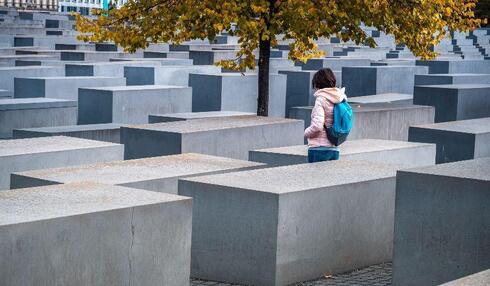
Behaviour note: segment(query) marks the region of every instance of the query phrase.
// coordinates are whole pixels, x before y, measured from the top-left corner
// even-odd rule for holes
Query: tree
[[[479,18],[483,18],[487,19],[490,18],[490,0],[479,0],[476,7],[476,16]],[[488,26],[488,23],[487,24]]]
[[[110,40],[130,51],[147,47],[150,42],[164,42],[179,43],[192,39],[213,39],[222,32],[239,37],[240,48],[236,60],[219,62],[224,67],[234,69],[255,68],[256,62],[254,51],[259,50],[258,68],[258,115],[268,116],[269,84],[269,67],[270,49],[282,39],[291,41],[289,59],[302,61],[323,55],[317,48],[315,41],[323,37],[327,38],[334,35],[345,41],[351,40],[374,47],[376,42],[360,28],[361,23],[374,27],[385,33],[394,35],[397,43],[404,43],[416,55],[426,59],[433,58],[436,54],[430,49],[452,30],[466,31],[478,27],[481,21],[474,17],[475,0],[329,0],[215,0],[211,1],[195,0],[129,0],[125,6],[108,12],[97,11],[98,18],[90,19],[77,15],[77,28],[81,33],[80,39],[97,42]]]

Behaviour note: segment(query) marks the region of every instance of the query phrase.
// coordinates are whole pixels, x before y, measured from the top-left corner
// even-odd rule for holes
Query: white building
[[[92,9],[96,8],[100,9],[104,8],[104,1],[108,1],[106,3],[107,6],[111,1],[118,7],[124,5],[128,0],[58,0],[58,12],[79,12],[83,15],[89,15],[91,10]]]

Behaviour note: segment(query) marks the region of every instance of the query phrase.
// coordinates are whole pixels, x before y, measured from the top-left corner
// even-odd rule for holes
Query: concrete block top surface
[[[407,104],[402,102],[382,102],[378,103],[352,103],[351,105],[354,111],[357,112],[369,112],[378,111],[395,110],[399,110],[422,109],[430,109],[434,108],[431,106],[427,106]]]
[[[19,130],[26,131],[45,132],[49,133],[54,132],[73,132],[78,131],[101,130],[118,129],[122,126],[126,126],[125,124],[111,123],[108,123],[104,124],[97,124],[75,125],[61,126],[43,127],[31,128],[17,129]]]
[[[486,84],[447,84],[445,85],[424,85],[418,86],[416,87],[428,88],[447,89],[461,90],[480,89],[490,89],[490,85]]]
[[[48,137],[43,137],[23,139],[0,140],[0,157],[39,153],[50,152],[55,152],[69,150],[95,148],[113,146],[118,146],[121,144],[110,143],[108,142],[91,140],[64,136],[50,136]]]
[[[374,139],[361,139],[357,140],[345,141],[339,148],[342,155],[383,151],[410,148],[414,148],[433,145],[433,144],[390,140]],[[291,146],[253,150],[256,152],[275,153],[302,156],[307,156],[308,150],[308,145],[297,145],[295,146]]]
[[[77,101],[71,100],[58,99],[48,98],[6,98],[4,99],[0,99],[0,111],[10,110],[29,109],[35,109],[37,108],[42,109],[49,108],[72,107],[77,107]]]
[[[337,161],[332,161],[309,164],[302,164],[229,173],[221,175],[212,175],[192,178],[183,180],[201,183],[256,191],[275,194],[284,194],[315,189],[356,183],[394,177],[399,166],[366,161],[359,161],[339,160]]]
[[[403,172],[426,174],[439,176],[470,179],[483,181],[490,182],[490,157],[486,157],[484,158],[479,158],[471,160],[454,162],[432,166],[409,169],[410,170],[403,170]],[[486,191],[490,191],[489,187]]]
[[[21,79],[29,79],[48,80],[53,80],[60,81],[58,80],[75,81],[88,81],[100,79],[116,79],[119,77],[99,76],[71,76],[67,77],[63,76],[54,76],[52,77],[21,77]]]
[[[246,161],[193,153],[154,157],[140,159],[91,164],[81,166],[67,167],[39,170],[16,173],[20,175],[60,183],[78,182],[87,181],[95,181],[106,184],[120,184],[157,179],[172,178],[236,169],[251,168],[263,166],[265,164]]]
[[[486,286],[490,285],[490,269],[487,270],[483,271],[461,278],[450,282],[449,282],[439,285],[442,286]]]
[[[412,94],[390,93],[383,93],[385,94],[380,94],[365,96],[350,97],[348,100],[353,103],[378,103],[385,102],[402,101],[406,101],[414,99]]]
[[[413,127],[419,128],[439,130],[453,132],[465,133],[474,134],[479,134],[490,133],[490,116],[485,118],[464,120],[445,122],[432,124],[418,125]]]
[[[129,91],[150,90],[158,90],[179,89],[189,89],[189,87],[178,86],[164,85],[137,85],[133,86],[119,86],[101,87],[87,88],[83,88],[83,90],[94,90],[113,91],[117,92],[121,91],[125,91],[129,92]]]
[[[29,71],[34,69],[37,70],[49,70],[54,68],[58,68],[60,67],[44,66],[15,66],[13,67],[0,67],[0,71],[25,71],[23,70]]]
[[[126,65],[131,66],[139,65],[146,66],[157,66],[161,65],[157,62],[153,61],[139,60],[141,61],[121,61],[101,62],[82,62],[71,64],[69,65],[80,66],[122,66]]]
[[[86,182],[82,183],[75,183],[4,191],[0,192],[0,226],[31,222],[78,215],[97,212],[147,205],[164,203],[182,200],[190,200],[190,198],[170,194],[153,192],[117,186],[104,185],[91,182]]]
[[[151,116],[159,116],[169,118],[189,119],[212,118],[220,117],[239,116],[256,116],[256,114],[255,113],[251,113],[235,111],[211,111],[207,112],[192,112],[182,113],[160,114],[156,114]]]
[[[238,128],[278,124],[303,123],[301,120],[269,117],[249,116],[235,116],[237,117],[219,118],[214,118],[198,119],[190,121],[178,121],[166,123],[162,123],[138,125],[129,126],[129,128],[143,129],[147,130],[180,133],[191,133],[216,130],[220,130]]]

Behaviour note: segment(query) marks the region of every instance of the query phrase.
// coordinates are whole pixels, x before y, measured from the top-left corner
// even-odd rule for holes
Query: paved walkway
[[[294,286],[391,286],[392,264],[390,263],[375,265],[348,273],[335,275],[330,277],[326,277],[316,280],[294,284]],[[191,281],[191,286],[243,286],[236,284],[231,284],[193,279]]]

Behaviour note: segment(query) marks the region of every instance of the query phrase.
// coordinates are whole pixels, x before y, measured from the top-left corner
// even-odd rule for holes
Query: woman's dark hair
[[[336,78],[334,74],[330,68],[322,68],[315,73],[312,80],[312,87],[316,89],[331,88],[336,87]]]

